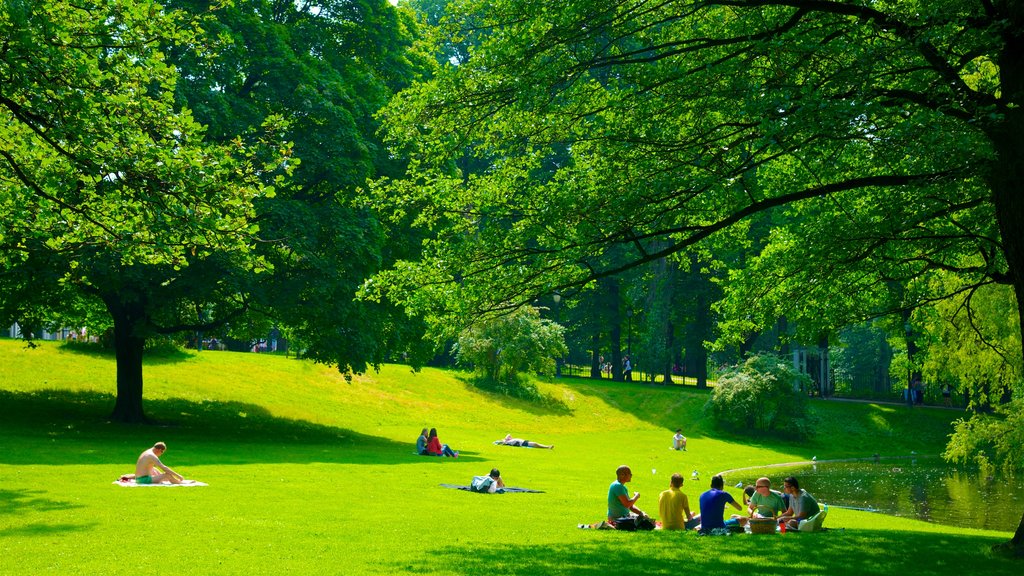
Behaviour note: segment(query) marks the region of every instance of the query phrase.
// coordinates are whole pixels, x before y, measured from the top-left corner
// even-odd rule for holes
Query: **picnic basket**
[[[750,533],[755,534],[776,534],[777,521],[775,518],[749,518]]]

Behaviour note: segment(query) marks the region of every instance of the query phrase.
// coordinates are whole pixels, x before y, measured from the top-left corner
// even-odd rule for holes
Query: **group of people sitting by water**
[[[791,476],[783,480],[784,493],[772,490],[770,478],[764,477],[758,478],[754,485],[746,487],[743,498],[746,514],[734,514],[725,519],[725,506],[729,505],[742,512],[744,508],[724,488],[724,479],[720,474],[711,477],[710,488],[699,496],[699,513],[695,515],[691,509],[687,495],[682,492],[684,477],[676,472],[671,478],[669,488],[659,495],[658,506],[661,528],[668,530],[696,529],[705,534],[713,534],[744,531],[748,523],[769,521],[783,532],[787,528],[798,530],[817,529],[821,524],[814,524],[821,510],[816,500],[805,490],[800,488],[798,480]],[[624,464],[616,469],[616,480],[609,486],[607,520],[594,527],[621,529],[622,524],[633,530],[639,520],[648,515],[636,506],[641,494],[634,492],[631,498],[626,483],[632,479],[632,470]]]

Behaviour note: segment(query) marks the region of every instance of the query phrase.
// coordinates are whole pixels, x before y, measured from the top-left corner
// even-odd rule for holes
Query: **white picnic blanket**
[[[137,484],[133,479],[124,481],[120,480],[116,480],[112,483],[114,484],[126,487],[186,487],[209,486],[206,483],[193,480],[186,480],[178,484],[173,484],[169,482],[166,482],[154,484]]]

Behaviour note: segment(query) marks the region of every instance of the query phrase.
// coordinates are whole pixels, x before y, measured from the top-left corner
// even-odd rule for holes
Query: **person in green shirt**
[[[755,493],[751,496],[748,508],[751,517],[772,518],[776,518],[782,515],[788,508],[781,494],[777,491],[771,490],[771,481],[766,477],[761,477],[755,483]]]
[[[634,505],[641,495],[636,491],[631,499],[626,485],[632,478],[631,469],[625,465],[616,468],[616,480],[610,485],[607,499],[608,503],[607,520],[614,526],[619,518],[628,517],[633,515],[646,516],[644,512]]]

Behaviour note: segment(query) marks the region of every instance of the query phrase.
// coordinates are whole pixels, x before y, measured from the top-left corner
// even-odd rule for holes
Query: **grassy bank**
[[[541,406],[479,391],[457,373],[392,366],[348,383],[331,369],[281,357],[215,352],[154,357],[145,367],[147,412],[161,423],[156,426],[117,425],[105,420],[113,405],[113,359],[45,343],[33,350],[16,341],[0,339],[0,574],[105,573],[159,569],[191,574],[455,574],[489,574],[730,573],[887,574],[904,571],[920,574],[1015,573],[1019,566],[990,555],[986,548],[1010,535],[947,527],[842,509],[830,512],[828,533],[775,536],[769,554],[759,537],[704,538],[678,533],[625,534],[575,529],[576,523],[600,520],[616,465],[629,463],[636,473],[630,488],[641,492],[640,507],[653,512],[671,473],[697,470],[702,480],[683,486],[694,502],[714,471],[785,461],[940,452],[955,412],[853,403],[815,402],[823,433],[809,445],[718,434],[702,414],[705,392],[569,379],[539,386],[553,400]],[[132,471],[138,453],[159,439],[168,443],[167,463],[209,487],[182,489],[128,489],[110,485],[119,474]],[[495,466],[510,485],[544,490],[543,494],[478,495],[441,488],[440,483],[464,484]],[[421,427],[437,427],[443,440],[462,452],[459,460],[414,457],[412,444]],[[557,446],[554,450],[516,449],[490,444],[507,433]],[[691,441],[687,453],[669,451],[671,430],[681,426]]]

